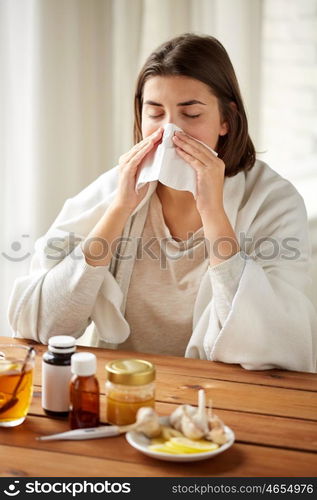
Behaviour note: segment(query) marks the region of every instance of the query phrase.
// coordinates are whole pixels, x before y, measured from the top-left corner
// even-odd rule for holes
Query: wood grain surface
[[[198,389],[204,388],[216,414],[235,432],[236,440],[233,446],[225,452],[211,459],[181,464],[156,460],[142,454],[130,446],[123,435],[117,437],[92,440],[43,442],[36,440],[37,436],[69,430],[68,419],[59,420],[47,417],[41,408],[41,357],[47,346],[34,343],[37,352],[33,398],[29,413],[24,423],[16,428],[0,428],[0,476],[59,477],[139,477],[151,476],[182,477],[228,476],[235,477],[315,477],[317,468],[317,405],[316,386],[317,376],[313,374],[272,370],[251,372],[238,366],[199,360],[81,347],[77,349],[93,352],[97,355],[98,365],[97,375],[100,383],[101,419],[105,422],[106,397],[104,387],[106,362],[112,359],[138,357],[152,361],[156,367],[156,410],[161,415],[168,415],[180,404],[197,404]],[[33,343],[31,341],[1,337],[0,343]]]

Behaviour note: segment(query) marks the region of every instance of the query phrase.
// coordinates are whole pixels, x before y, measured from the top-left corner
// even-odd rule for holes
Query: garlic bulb
[[[204,430],[201,426],[195,415],[191,416],[185,413],[183,414],[181,421],[181,430],[182,432],[187,438],[195,440],[201,439],[204,435],[205,434]]]
[[[185,414],[188,415],[192,415],[196,412],[195,408],[189,405],[179,405],[170,416],[169,419],[171,425],[177,430],[181,431],[182,423],[182,419]]]
[[[149,438],[156,437],[161,434],[161,426],[159,422],[159,417],[153,409],[149,407],[141,407],[138,411],[136,417],[136,422],[135,427]]]
[[[224,430],[223,422],[217,416],[212,413],[211,402],[208,411],[206,411],[205,392],[202,388],[198,394],[198,409],[190,405],[181,405],[170,415],[170,422],[174,429],[181,431],[188,439],[197,440],[204,438],[220,445],[225,443],[228,440]]]
[[[190,439],[199,439],[203,438],[208,430],[207,418],[205,406],[205,391],[203,390],[199,390],[198,397],[198,407],[195,411],[190,414],[185,410],[183,416],[181,420],[181,429],[184,435]]]

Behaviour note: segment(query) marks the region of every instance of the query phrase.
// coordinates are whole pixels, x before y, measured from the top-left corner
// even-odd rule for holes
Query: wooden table
[[[116,437],[93,440],[42,442],[35,440],[36,436],[65,431],[69,429],[67,421],[48,418],[41,409],[41,356],[48,347],[25,340],[18,340],[0,337],[0,342],[34,344],[37,352],[36,360],[34,394],[29,414],[23,424],[14,428],[0,428],[0,476],[65,477],[135,477],[139,476],[194,477],[212,476],[221,477],[315,477],[317,469],[317,408],[316,387],[317,375],[313,374],[275,370],[265,371],[247,371],[239,366],[177,357],[137,354],[137,356],[153,362],[157,369],[156,387],[156,408],[159,414],[168,415],[180,404],[197,404],[197,389],[205,388],[207,398],[212,398],[215,413],[236,433],[236,441],[232,447],[214,458],[192,463],[173,463],[153,459],[142,454],[130,446],[123,435]],[[105,397],[104,392],[105,373],[104,366],[107,361],[118,358],[136,357],[136,353],[82,347],[77,349],[93,352],[97,355],[102,407],[102,420],[104,420]]]

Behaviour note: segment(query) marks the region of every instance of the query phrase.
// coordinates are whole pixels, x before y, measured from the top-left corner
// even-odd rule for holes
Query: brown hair
[[[228,123],[228,134],[219,137],[217,148],[218,155],[226,165],[225,176],[233,176],[243,170],[251,169],[255,161],[255,149],[248,132],[248,123],[237,79],[232,64],[226,51],[220,42],[212,36],[203,36],[190,33],[185,33],[162,44],[148,57],[137,79],[134,104],[135,115],[134,128],[134,142],[138,143],[142,139],[141,122],[144,84],[150,78],[156,76],[170,76],[181,75],[196,79],[206,84],[217,98],[222,119]]]

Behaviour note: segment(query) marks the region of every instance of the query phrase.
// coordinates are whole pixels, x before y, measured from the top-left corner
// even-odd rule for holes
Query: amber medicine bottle
[[[85,352],[73,354],[71,361],[71,369],[73,376],[70,385],[70,412],[69,417],[71,430],[72,429],[95,427],[99,425],[100,419],[99,383],[96,377],[96,357],[93,353]]]

